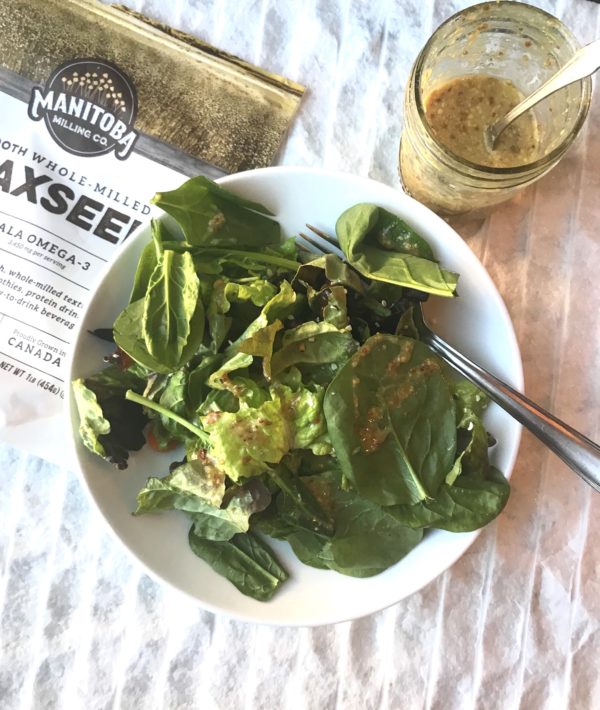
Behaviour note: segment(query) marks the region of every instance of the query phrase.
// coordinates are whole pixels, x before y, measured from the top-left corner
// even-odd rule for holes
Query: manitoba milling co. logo
[[[44,119],[49,133],[62,148],[70,153],[81,156],[99,156],[113,151],[118,159],[124,160],[130,155],[139,134],[133,129],[137,108],[137,99],[132,83],[118,67],[104,60],[88,59],[74,59],[58,67],[50,77],[45,88],[33,87],[27,111],[30,118],[37,121]]]

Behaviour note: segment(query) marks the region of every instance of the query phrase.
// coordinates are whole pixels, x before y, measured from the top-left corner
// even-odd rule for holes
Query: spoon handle
[[[531,432],[595,490],[600,492],[600,447],[592,441],[542,408],[520,393],[460,353],[434,333],[429,333],[426,341],[431,348],[458,371],[488,394],[493,400]]]
[[[491,128],[493,145],[505,128],[523,113],[530,109],[540,101],[548,96],[561,89],[592,74],[600,68],[600,39],[580,48],[567,63],[555,74],[530,95],[518,104]]]

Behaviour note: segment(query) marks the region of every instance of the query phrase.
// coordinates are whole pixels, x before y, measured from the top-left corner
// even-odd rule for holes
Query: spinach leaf
[[[422,530],[412,529],[403,525],[384,508],[351,492],[339,492],[337,496],[335,522],[336,532],[330,544],[331,561],[329,567],[341,573],[357,577],[367,577],[378,574],[397,562],[419,543],[422,537]]]
[[[378,574],[400,560],[421,540],[422,530],[415,530],[405,525],[387,509],[361,497],[351,490],[345,491],[339,487],[339,478],[334,474],[322,474],[301,479],[310,490],[315,492],[319,502],[333,513],[335,533],[330,538],[319,532],[311,531],[308,526],[301,526],[286,538],[297,556],[305,563],[320,568],[328,568],[350,576],[366,577]],[[289,502],[285,500],[282,509],[284,520],[289,520]]]
[[[209,376],[214,372],[219,369],[223,362],[223,356],[219,354],[205,354],[197,365],[190,372],[188,377],[187,392],[187,399],[191,411],[197,411],[200,406],[207,396],[209,389],[207,383]]]
[[[299,476],[293,474],[286,466],[281,465],[269,471],[269,475],[283,493],[279,498],[280,504],[279,513],[287,523],[291,523],[294,527],[298,527],[330,537],[334,534],[334,523],[330,512],[326,510]]]
[[[180,225],[187,241],[193,245],[228,247],[261,246],[271,244],[277,244],[280,240],[280,228],[277,222],[265,216],[270,213],[264,206],[244,199],[220,187],[215,183],[201,175],[187,181],[175,190],[156,194],[151,201],[173,217]]]
[[[201,299],[197,299],[197,304],[189,325],[189,337],[175,366],[161,362],[148,351],[143,325],[145,306],[145,299],[141,299],[130,304],[121,312],[115,321],[113,328],[115,341],[119,348],[137,363],[151,372],[167,374],[185,365],[196,353],[201,343],[204,329],[204,309]]]
[[[142,328],[145,344],[150,355],[161,363],[172,369],[176,369],[180,366],[185,347],[189,342],[192,331],[192,319],[196,330],[192,338],[199,345],[202,339],[204,323],[204,313],[202,308],[201,317],[196,313],[198,306],[202,302],[199,298],[199,281],[195,271],[192,258],[188,253],[180,254],[167,249],[151,275],[144,301]]]
[[[373,204],[360,203],[346,210],[338,219],[336,225],[336,233],[342,249],[351,265],[364,276],[374,279],[443,296],[454,296],[458,278],[457,274],[440,268],[436,262],[413,253],[402,253],[382,248],[377,238],[381,234],[385,222],[389,222],[389,213]]]
[[[360,495],[382,505],[419,502],[435,495],[455,459],[456,443],[456,422],[455,407],[439,361],[424,344],[401,336],[377,335],[370,338],[340,370],[325,392],[324,409],[329,434],[344,474],[352,483]]]
[[[188,373],[184,370],[179,370],[168,377],[167,381],[158,401],[162,406],[186,419],[190,418],[187,401],[188,379]],[[190,437],[190,432],[169,417],[161,416],[160,421],[165,430],[171,434],[171,436],[183,441]]]
[[[157,413],[164,417],[170,418],[191,432],[198,439],[205,443],[207,439],[206,432],[191,421],[180,415],[170,410],[149,398],[141,395],[132,390],[127,390],[125,394],[125,399]]]
[[[390,250],[423,258],[431,261],[435,260],[433,252],[429,244],[405,222],[397,216],[380,207],[376,224],[369,236],[374,239],[383,247]]]
[[[389,510],[402,524],[414,527],[433,527],[455,532],[466,532],[475,530],[488,524],[502,511],[509,497],[510,489],[507,479],[495,468],[490,466],[486,477],[466,474],[461,475],[453,485],[444,484],[438,492],[435,499],[427,501],[411,506],[392,506]]]
[[[189,543],[192,550],[196,555],[207,562],[215,571],[228,579],[242,593],[260,601],[269,601],[282,583],[288,579],[288,574],[279,563],[271,549],[254,534],[250,533],[235,535],[231,540],[218,542],[199,537],[192,526],[189,533]]]
[[[163,242],[170,240],[172,238],[163,222],[157,219],[151,219],[151,229],[152,239],[144,248],[140,256],[134,278],[134,282],[129,301],[130,303],[139,300],[145,296],[151,276],[160,260],[163,249]]]
[[[319,569],[331,569],[332,560],[330,540],[327,536],[299,528],[295,528],[285,536],[285,538],[300,561],[309,566]]]
[[[113,328],[114,338],[117,346],[137,363],[152,372],[163,373],[169,373],[173,369],[161,363],[148,352],[142,330],[142,321],[144,310],[144,298],[128,305],[119,315],[115,321]]]
[[[189,251],[193,256],[198,273],[222,274],[229,278],[235,279],[240,277],[257,276],[269,279],[295,272],[302,264],[289,254],[278,250],[278,245],[271,245],[258,251],[251,251],[227,248],[209,247],[193,247],[187,244],[177,243],[167,245],[171,248],[182,251]]]

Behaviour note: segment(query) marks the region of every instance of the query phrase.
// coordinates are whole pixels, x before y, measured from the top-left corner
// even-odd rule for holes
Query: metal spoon
[[[485,141],[490,150],[493,150],[500,135],[512,122],[539,102],[555,92],[596,72],[600,67],[600,39],[580,48],[567,63],[555,74],[502,118],[485,129]]]

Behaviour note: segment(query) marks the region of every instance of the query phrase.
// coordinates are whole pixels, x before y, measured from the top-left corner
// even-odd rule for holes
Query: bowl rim
[[[78,419],[70,386],[69,395],[65,397],[63,413],[66,419],[68,454],[94,512],[135,565],[157,583],[185,597],[198,608],[232,620],[253,623],[266,626],[290,628],[314,627],[345,622],[362,618],[391,607],[422,589],[448,570],[469,548],[485,528],[466,533],[460,533],[450,555],[427,578],[425,582],[420,581],[396,599],[383,605],[379,604],[357,614],[341,614],[328,620],[317,619],[290,620],[258,618],[250,612],[232,611],[201,599],[172,582],[150,567],[125,540],[104,514],[93,493],[81,460],[73,423]],[[312,175],[340,180],[359,186],[376,184],[378,189],[384,189],[410,204],[411,211],[438,222],[439,226],[453,233],[456,238],[462,240],[461,235],[431,210],[400,189],[370,178],[342,171],[306,166],[272,166],[227,175],[215,180],[218,184],[226,186],[231,183],[265,174],[284,175]],[[84,330],[84,324],[93,302],[95,293],[101,286],[117,260],[122,258],[126,250],[131,249],[142,233],[149,229],[150,217],[128,237],[127,242],[103,268],[98,275],[88,302],[81,315],[74,334],[73,343],[69,353],[67,370],[69,386],[74,377],[74,369],[79,342]],[[481,270],[481,276],[488,280],[495,305],[507,323],[510,343],[516,354],[515,370],[512,374],[512,386],[522,393],[524,385],[522,357],[510,314],[491,277],[479,259],[465,243]],[[522,429],[520,425],[516,429],[513,449],[507,461],[505,475],[507,479],[511,478],[519,451]],[[182,175],[182,183],[187,178]]]

